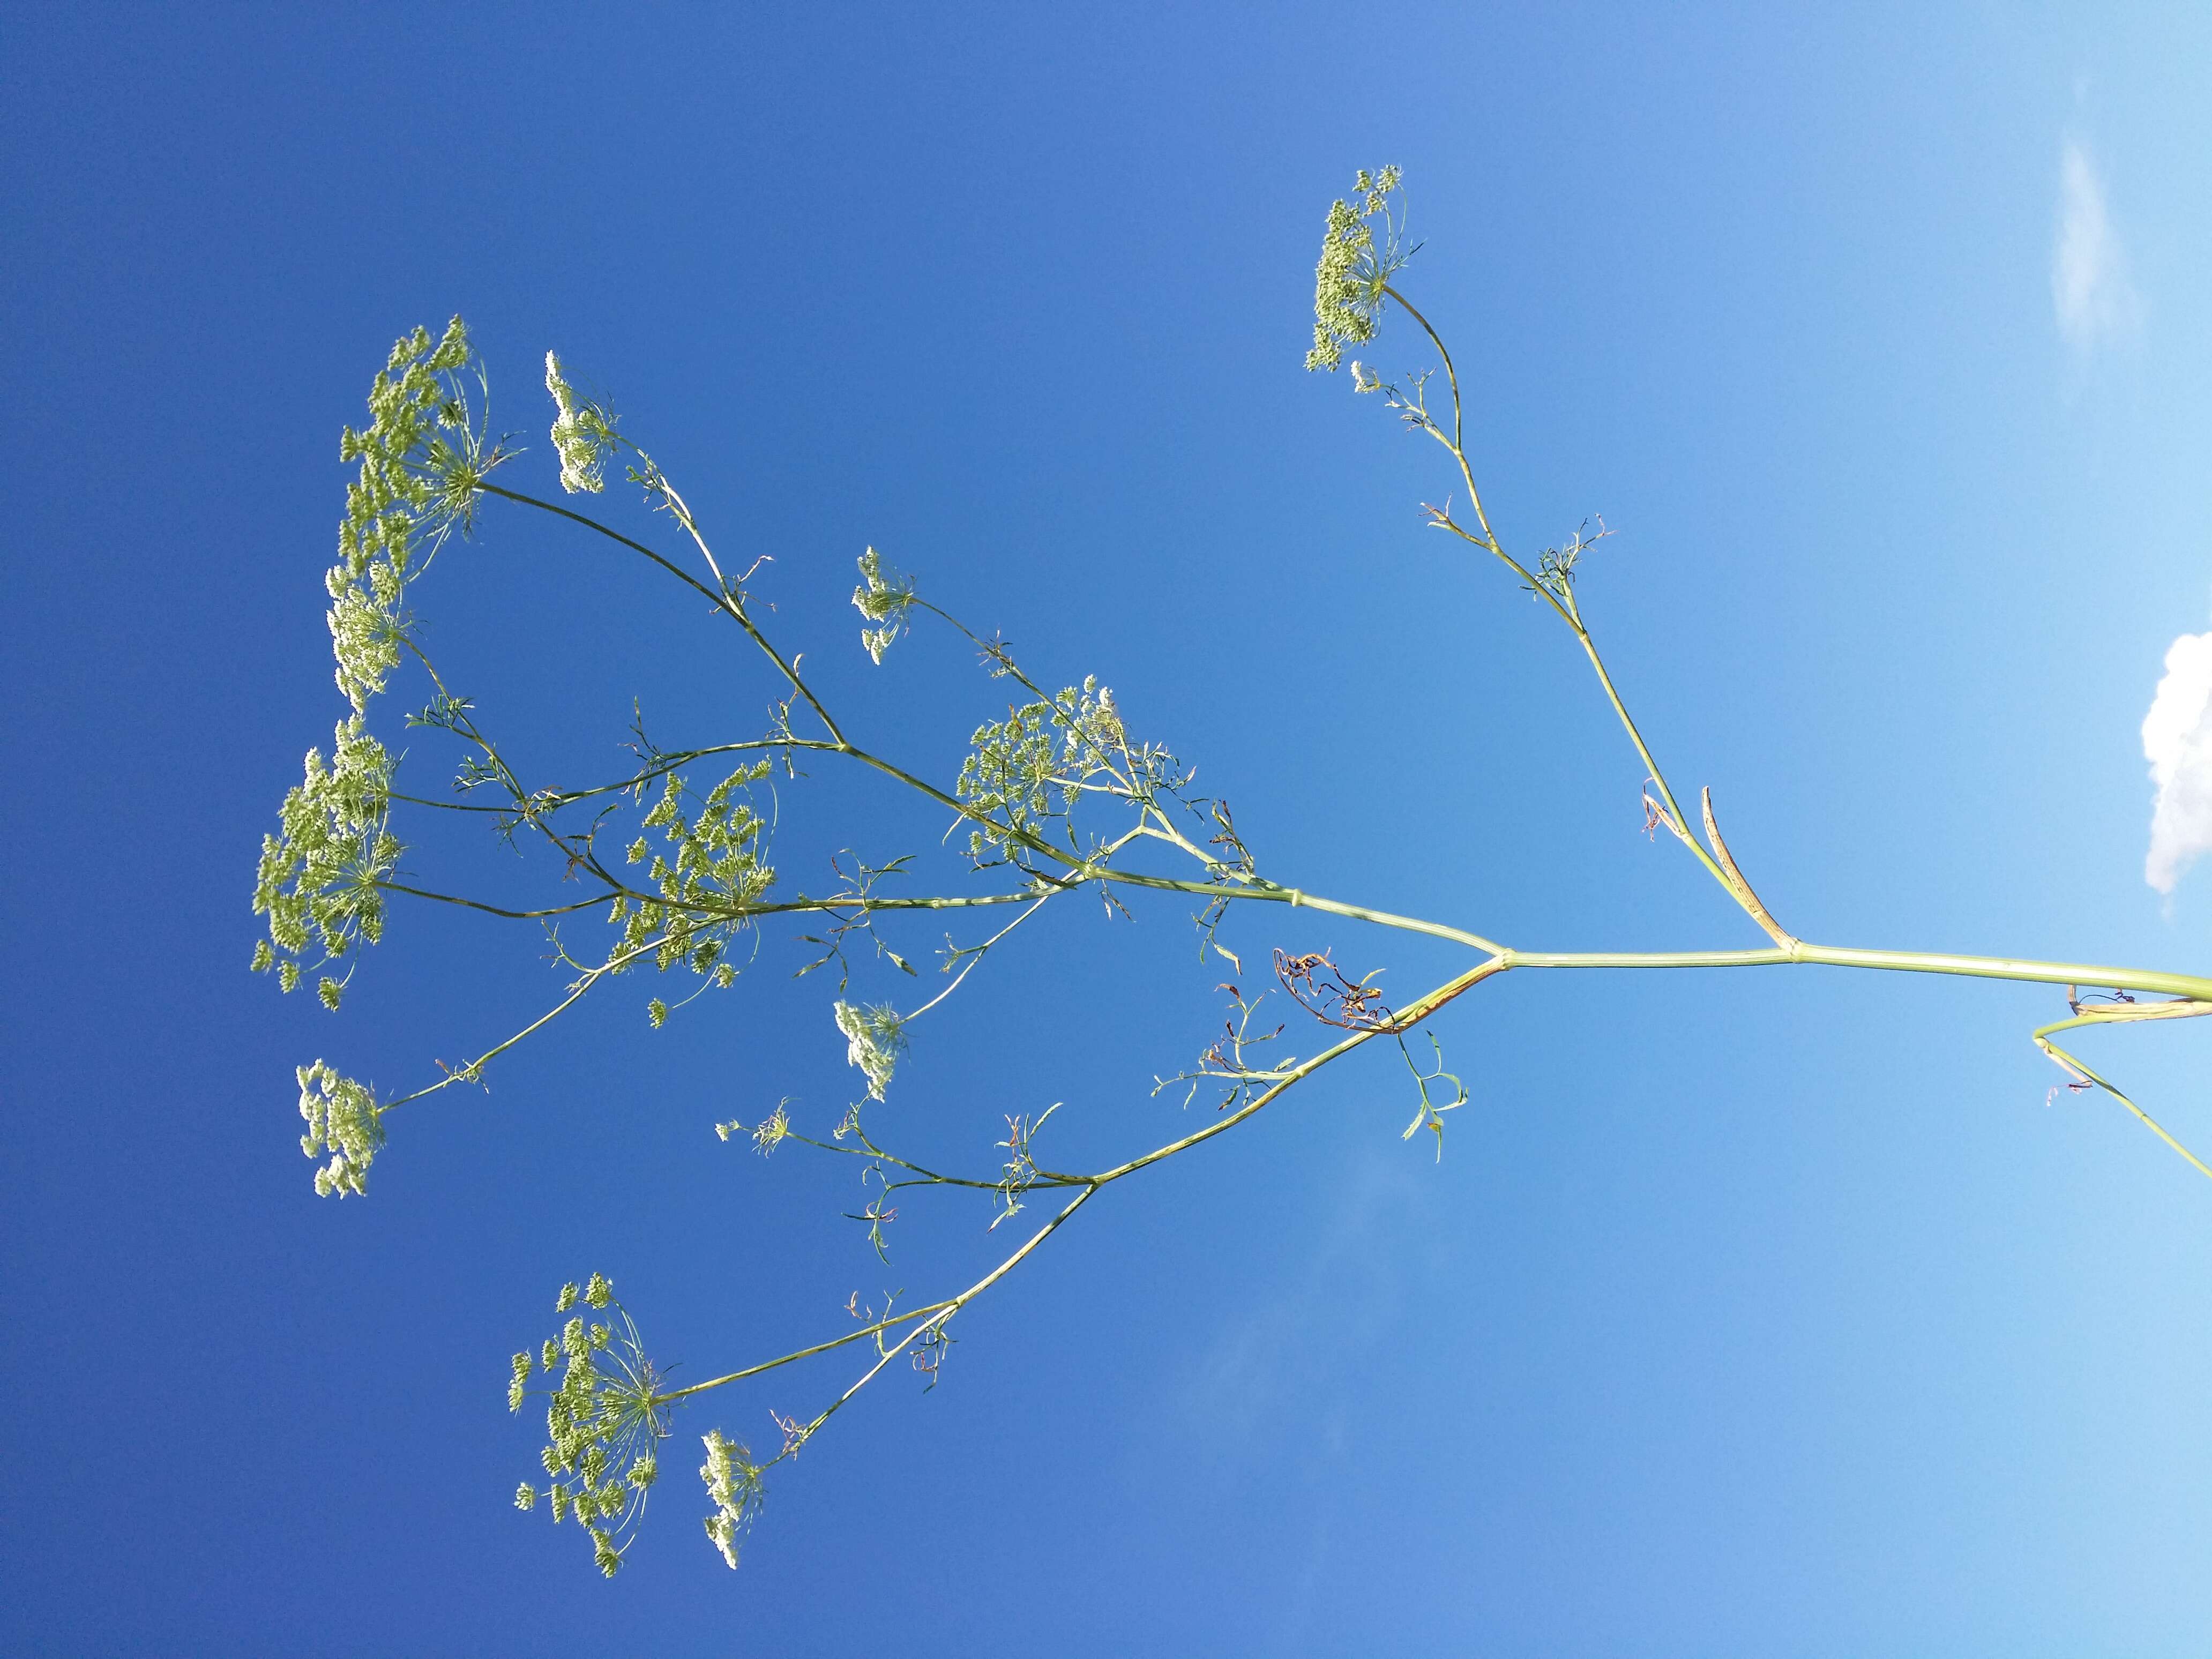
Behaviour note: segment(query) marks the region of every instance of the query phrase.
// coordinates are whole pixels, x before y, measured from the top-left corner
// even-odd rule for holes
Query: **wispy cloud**
[[[1407,1160],[1371,1153],[1349,1169],[1328,1223],[1276,1288],[1221,1318],[1212,1342],[1195,1356],[1181,1382],[1178,1405],[1185,1429],[1215,1456],[1249,1454],[1279,1446],[1291,1401],[1306,1407],[1341,1389],[1331,1386],[1367,1356],[1404,1314],[1406,1265],[1419,1256],[1433,1194],[1408,1171]],[[1309,1448],[1326,1455],[1341,1453],[1350,1431],[1339,1407],[1335,1416],[1303,1426]]]
[[[2199,855],[2212,850],[2212,633],[2178,637],[2165,657],[2165,672],[2142,728],[2142,747],[2158,791],[2144,874],[2151,887],[2170,896],[2183,871]]]
[[[2069,137],[2062,147],[2057,232],[2051,264],[2051,287],[2057,321],[2063,338],[2082,354],[2132,328],[2141,309],[2128,274],[2124,251],[2112,220],[2103,182],[2082,144]]]

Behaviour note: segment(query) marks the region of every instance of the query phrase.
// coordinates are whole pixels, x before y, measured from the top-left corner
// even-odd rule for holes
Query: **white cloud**
[[[2102,181],[2081,144],[2069,137],[2062,149],[2057,236],[2052,256],[2051,286],[2057,320],[2061,334],[2070,346],[2082,352],[2128,330],[2138,318],[2139,302],[2128,275],[2125,254],[2111,219]]]
[[[1288,1434],[1297,1432],[1316,1455],[1340,1456],[1356,1437],[1357,1425],[1347,1419],[1346,1401],[1357,1391],[1348,1380],[1403,1322],[1409,1273],[1434,1240],[1431,1188],[1417,1180],[1418,1167],[1394,1146],[1386,1152],[1369,1151],[1346,1170],[1328,1219],[1297,1261],[1285,1262],[1273,1285],[1216,1321],[1213,1339],[1203,1351],[1188,1357],[1177,1389],[1180,1426],[1210,1457],[1242,1459],[1276,1454]]]
[[[2165,672],[2142,728],[2143,748],[2158,791],[2145,869],[2146,881],[2159,892],[2170,895],[2182,872],[2198,855],[2212,850],[2212,632],[2177,638],[2165,658]]]

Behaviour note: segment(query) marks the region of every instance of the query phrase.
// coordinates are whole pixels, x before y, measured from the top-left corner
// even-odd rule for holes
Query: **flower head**
[[[572,1283],[562,1287],[556,1308],[564,1313],[580,1299],[595,1309],[613,1308],[613,1324],[587,1324],[580,1316],[572,1317],[541,1348],[538,1364],[547,1375],[560,1374],[547,1396],[547,1442],[538,1459],[550,1480],[547,1494],[556,1522],[572,1514],[592,1538],[595,1563],[610,1577],[618,1570],[632,1530],[641,1518],[658,1471],[657,1443],[668,1435],[668,1405],[658,1396],[661,1374],[644,1355],[635,1326],[603,1275],[594,1273],[581,1291]],[[517,1407],[532,1370],[532,1357],[525,1352],[512,1358],[508,1399]],[[526,1483],[515,1493],[518,1509],[533,1508],[537,1491]]]
[[[1390,210],[1389,199],[1401,187],[1401,169],[1387,166],[1373,174],[1361,169],[1355,180],[1355,203],[1336,200],[1329,208],[1322,251],[1316,271],[1314,343],[1304,361],[1307,370],[1338,368],[1343,345],[1364,343],[1374,339],[1388,280],[1416,250],[1404,246],[1401,222]],[[1380,215],[1384,234],[1379,246],[1371,221]]]
[[[253,899],[253,911],[268,916],[269,939],[256,949],[252,963],[256,971],[276,971],[286,991],[297,983],[303,953],[318,948],[321,962],[331,963],[380,938],[385,914],[382,884],[404,849],[387,828],[392,758],[356,714],[337,725],[327,768],[319,750],[310,750],[305,759],[303,781],[288,793],[281,806],[279,833],[264,836]],[[340,981],[325,980],[324,1000],[335,1008]]]
[[[1032,841],[1047,819],[1067,819],[1095,779],[1108,778],[1109,787],[1126,784],[1125,769],[1134,767],[1150,787],[1175,787],[1170,778],[1174,758],[1157,746],[1131,747],[1122,714],[1111,691],[1091,677],[1052,698],[1009,710],[1008,720],[976,727],[955,789],[972,818],[969,852],[979,865],[1011,858],[1018,844]]]
[[[604,489],[604,461],[616,446],[615,418],[600,401],[580,398],[567,380],[556,353],[547,351],[545,384],[556,405],[557,415],[550,435],[561,460],[560,483],[568,493],[599,493]]]
[[[319,1060],[296,1071],[301,1092],[300,1110],[308,1127],[300,1143],[304,1154],[313,1159],[330,1152],[329,1162],[317,1170],[313,1182],[319,1195],[364,1194],[366,1173],[386,1138],[380,1123],[381,1109],[368,1086],[342,1076]]]
[[[342,432],[341,458],[360,463],[339,532],[339,560],[325,575],[338,684],[359,714],[383,685],[412,626],[402,608],[404,588],[422,571],[451,529],[468,530],[483,477],[507,457],[497,443],[489,443],[481,410],[472,407],[463,374],[472,367],[480,390],[487,384],[471,349],[465,324],[457,315],[435,343],[421,326],[397,342],[369,392],[370,424]],[[428,550],[418,553],[417,543],[428,536]]]
[[[836,1023],[848,1041],[848,1063],[863,1070],[870,1099],[883,1101],[898,1058],[906,1047],[902,1019],[890,1005],[875,1005],[864,1007],[839,1000],[834,1006]]]
[[[715,1511],[704,1521],[707,1534],[732,1570],[738,1566],[738,1540],[757,1517],[764,1500],[762,1468],[751,1462],[745,1445],[730,1439],[717,1428],[702,1437],[708,1461],[699,1470]]]
[[[864,582],[854,591],[853,604],[874,627],[862,629],[861,641],[873,662],[879,665],[890,644],[908,624],[909,613],[916,601],[914,580],[884,564],[871,545],[857,562]]]

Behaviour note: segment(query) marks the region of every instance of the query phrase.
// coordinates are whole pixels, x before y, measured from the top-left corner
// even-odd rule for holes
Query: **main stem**
[[[2081,985],[2176,996],[2192,1001],[2212,1003],[2212,978],[2115,966],[1934,952],[1872,950],[1820,945],[1801,940],[1795,947],[1682,952],[1553,952],[1507,950],[1502,954],[1508,967],[1579,969],[1658,969],[1782,966],[1802,963],[2075,986]]]

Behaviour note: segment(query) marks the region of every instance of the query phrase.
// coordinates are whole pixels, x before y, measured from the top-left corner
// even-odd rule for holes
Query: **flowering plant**
[[[369,426],[343,433],[341,456],[360,465],[326,582],[337,687],[348,703],[328,759],[312,750],[264,846],[252,902],[268,923],[252,962],[289,992],[310,967],[333,1011],[365,948],[383,939],[391,899],[462,906],[546,929],[565,979],[538,1018],[422,1087],[387,1099],[319,1060],[297,1074],[318,1192],[361,1195],[392,1115],[484,1070],[605,983],[649,967],[690,988],[643,1001],[655,1029],[708,990],[731,990],[768,926],[789,919],[841,977],[820,1030],[844,1042],[854,1095],[835,1123],[802,1133],[787,1109],[712,1126],[769,1154],[787,1143],[860,1163],[868,1242],[883,1254],[902,1191],[971,1193],[992,1230],[1038,1202],[1050,1212],[974,1282],[909,1308],[848,1306],[852,1328],[685,1387],[672,1387],[603,1276],[560,1291],[561,1331],[511,1361],[510,1407],[547,1378],[546,1491],[523,1483],[514,1501],[582,1524],[601,1571],[616,1572],[642,1517],[678,1407],[769,1373],[854,1348],[862,1365],[812,1416],[775,1416],[782,1444],[760,1459],[717,1426],[704,1435],[707,1537],[731,1567],[763,1503],[767,1471],[789,1460],[870,1382],[901,1358],[934,1385],[957,1316],[1107,1190],[1248,1122],[1308,1078],[1373,1044],[1405,1066],[1411,1139],[1427,1129],[1441,1157],[1449,1114],[1470,1100],[1428,1022],[1490,979],[1517,970],[1700,969],[1810,964],[2063,986],[2068,1012],[2031,1034],[2073,1089],[2108,1094],[2206,1176],[2212,1170],[2057,1037],[2087,1027],[2212,1014],[2212,978],[2149,969],[1814,943],[1793,933],[1761,900],[1723,836],[1709,790],[1686,809],[1604,660],[1577,585],[1604,525],[1524,556],[1494,532],[1466,441],[1462,386],[1443,338],[1399,288],[1409,259],[1398,170],[1366,171],[1327,214],[1308,369],[1333,371],[1398,307],[1434,366],[1395,378],[1354,359],[1351,383],[1440,449],[1459,509],[1427,507],[1429,525],[1508,575],[1577,644],[1638,763],[1648,830],[1666,831],[1765,944],[1712,951],[1565,951],[1513,946],[1469,929],[1320,894],[1278,876],[1172,749],[1132,729],[1136,714],[1093,677],[1050,690],[999,636],[972,632],[871,548],[858,557],[860,646],[877,665],[908,634],[945,629],[1026,699],[975,726],[959,767],[936,775],[880,751],[830,708],[769,628],[769,611],[718,558],[684,498],[600,398],[580,395],[556,354],[544,359],[560,487],[568,495],[602,495],[613,463],[677,532],[660,545],[494,478],[514,453],[489,435],[480,405],[484,377],[461,322],[401,337],[371,387]],[[939,1169],[893,1149],[890,1091],[920,1022],[960,989],[1039,910],[1085,891],[1115,911],[1144,902],[1196,905],[1200,944],[1233,970],[1221,1036],[1159,1084],[1220,1097],[1202,1126],[1103,1168],[1066,1171],[1040,1160],[1039,1136],[1060,1104],[1014,1114],[969,1170]],[[428,652],[408,598],[441,546],[495,501],[606,540],[706,605],[772,689],[763,728],[688,749],[662,749],[635,726],[634,765],[613,779],[527,783],[471,700],[453,695]],[[928,880],[913,854],[874,866],[839,858],[825,891],[790,888],[768,858],[776,816],[759,792],[806,757],[855,769],[941,814],[952,848]],[[1233,915],[1294,934],[1303,909],[1448,942],[1466,959],[1437,985],[1401,1001],[1292,937],[1272,951],[1273,987],[1247,994],[1243,959],[1220,933]],[[399,878],[401,813],[473,813],[568,884],[526,909]],[[371,702],[410,665],[425,677],[428,699],[408,722],[452,741],[454,799],[399,791],[398,757],[369,728]],[[894,939],[921,913],[950,922],[973,910],[987,918],[973,941],[945,951],[942,989],[912,1002],[848,995],[855,950],[918,978]],[[1272,994],[1316,1046],[1303,1057],[1279,1050],[1261,1005]],[[595,912],[609,927],[600,948],[583,951],[554,930]]]

